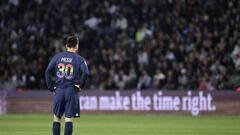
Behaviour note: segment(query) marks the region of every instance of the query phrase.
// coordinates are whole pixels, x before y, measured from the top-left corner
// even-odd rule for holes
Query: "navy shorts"
[[[57,117],[61,118],[64,113],[65,113],[65,117],[69,118],[76,117],[80,117],[80,111],[79,98],[79,94],[77,89],[73,87],[71,88],[58,88],[56,89],[56,93],[54,97],[53,106],[53,112]]]

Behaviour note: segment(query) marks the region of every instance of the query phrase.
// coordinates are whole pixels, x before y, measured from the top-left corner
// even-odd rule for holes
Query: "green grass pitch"
[[[223,116],[202,116],[198,117],[186,116],[161,116],[155,115],[151,116],[143,115],[136,115],[138,116],[129,115],[82,115],[80,119],[75,119],[74,126],[73,135],[240,135],[240,117],[234,116],[229,117]],[[0,118],[0,135],[51,135],[52,116],[48,115],[2,115]],[[63,124],[62,125],[62,129],[61,134],[63,135]]]

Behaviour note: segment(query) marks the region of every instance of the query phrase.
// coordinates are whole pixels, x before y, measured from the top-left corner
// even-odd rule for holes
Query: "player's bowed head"
[[[67,51],[77,53],[79,46],[79,41],[78,37],[74,35],[75,36],[70,36],[67,38],[65,48],[66,46]]]

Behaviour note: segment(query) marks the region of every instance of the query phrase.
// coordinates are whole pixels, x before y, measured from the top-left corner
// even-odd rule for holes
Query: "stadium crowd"
[[[238,0],[90,0],[4,0],[0,0],[0,89],[13,89],[21,87],[28,89],[45,89],[44,76],[44,71],[51,57],[64,49],[64,39],[70,34],[77,34],[80,39],[80,47],[79,54],[86,58],[89,66],[90,74],[86,89],[108,90],[113,89],[165,89],[170,90],[183,89],[216,90],[233,89],[238,82],[238,71],[240,67],[240,5]]]

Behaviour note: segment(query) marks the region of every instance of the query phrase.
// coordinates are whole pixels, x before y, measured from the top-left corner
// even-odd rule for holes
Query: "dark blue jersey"
[[[62,52],[55,55],[51,60],[45,72],[45,76],[46,82],[48,89],[52,89],[52,87],[63,88],[72,87],[75,85],[79,85],[81,89],[82,88],[83,88],[86,81],[87,77],[89,73],[86,61],[80,56],[78,54],[71,52],[65,51],[67,52]],[[55,84],[51,78],[53,73],[54,73],[56,79],[55,80]]]

